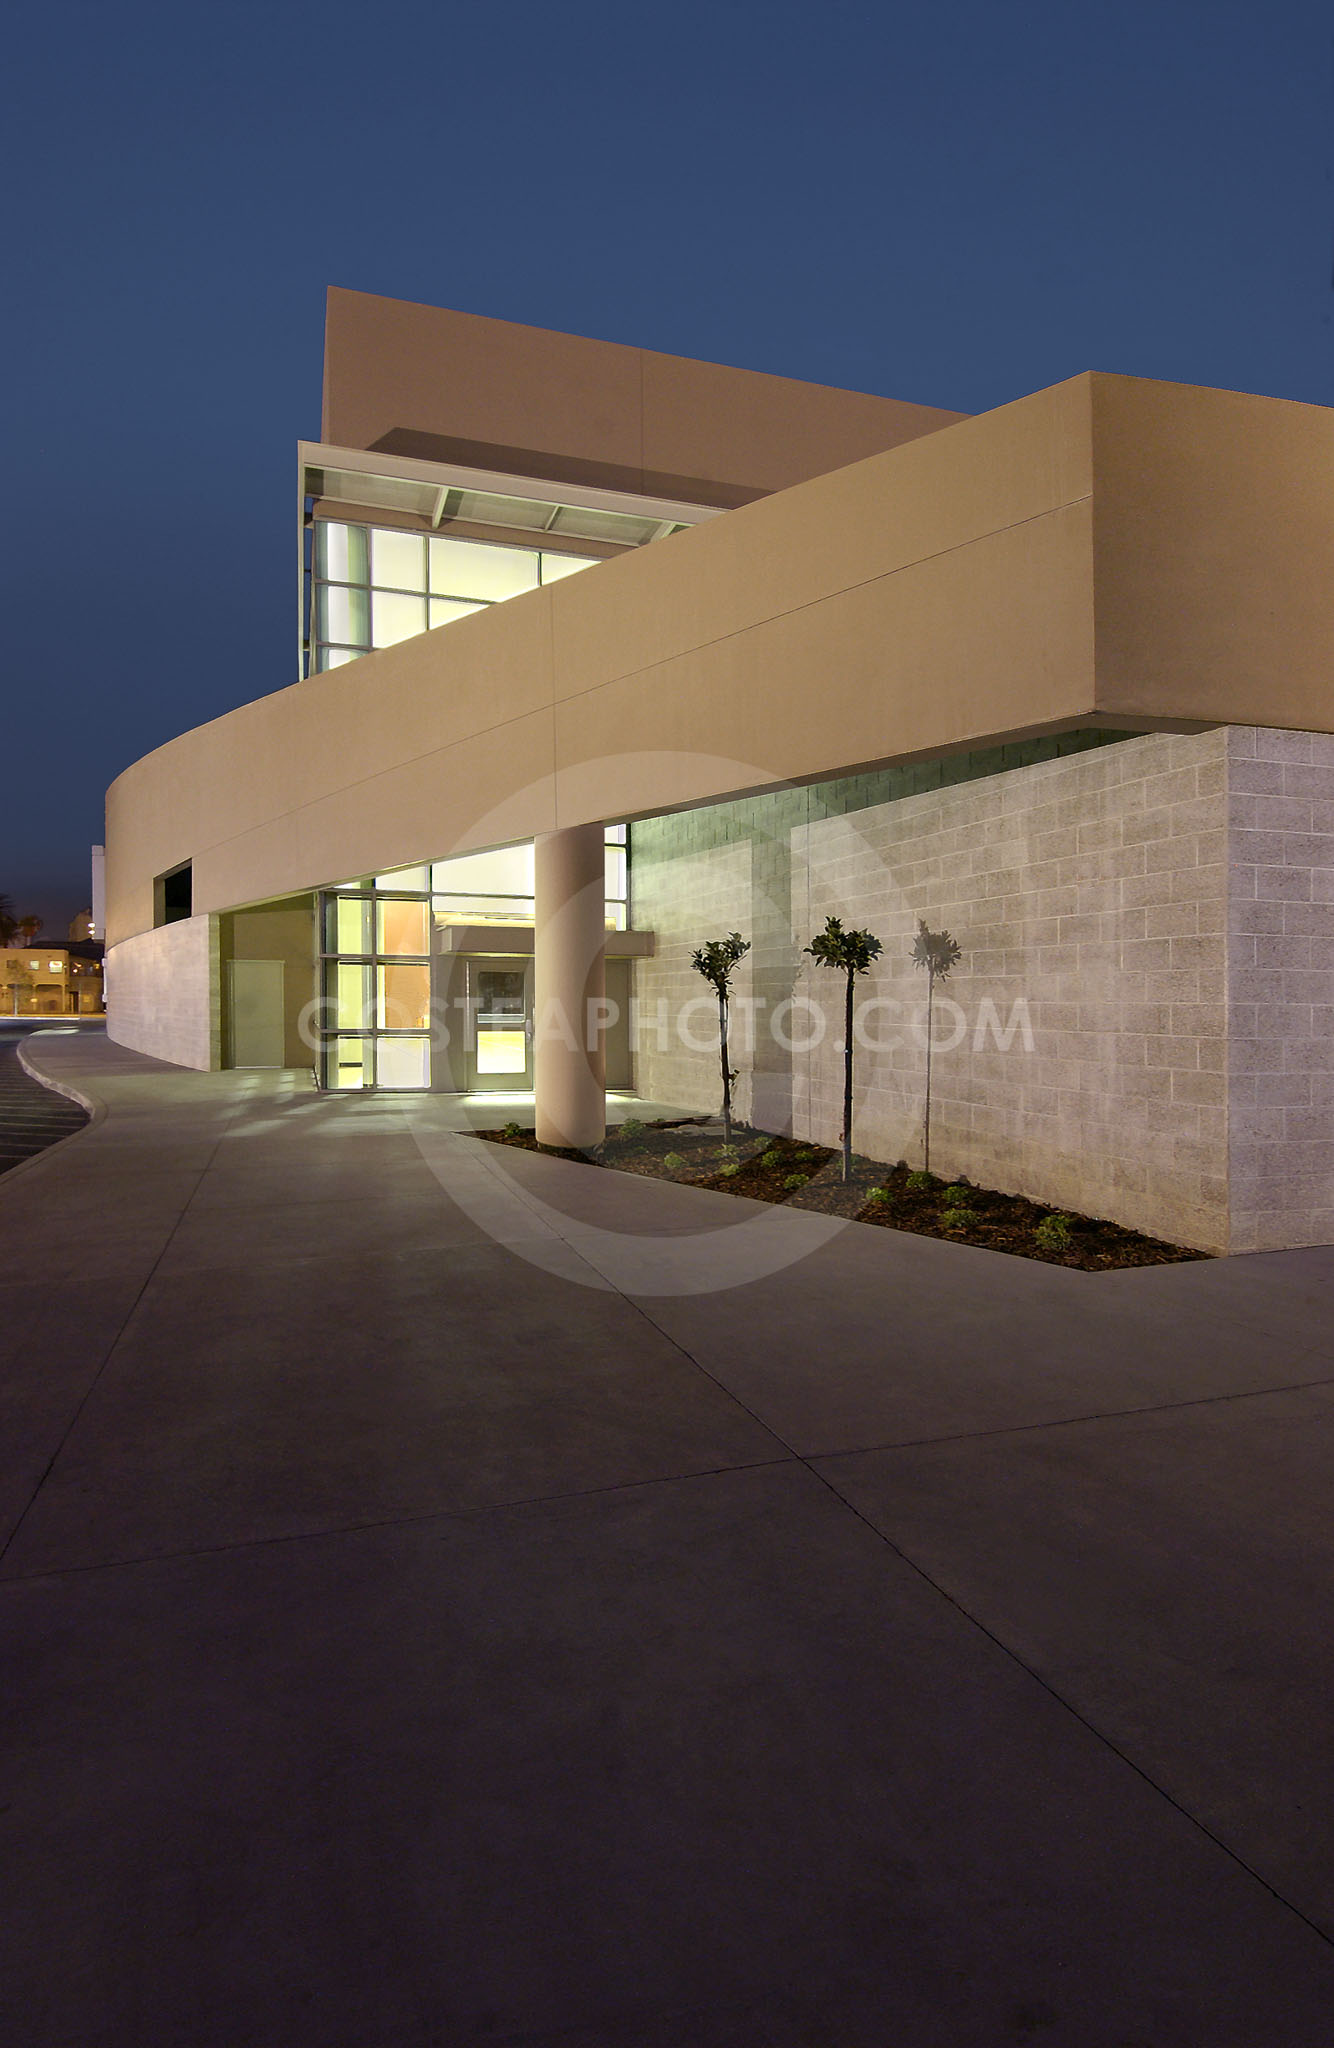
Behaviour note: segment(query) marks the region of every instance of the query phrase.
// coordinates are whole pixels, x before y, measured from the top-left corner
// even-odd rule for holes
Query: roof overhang
[[[597,513],[626,521],[625,545],[641,544],[682,526],[693,526],[721,516],[720,508],[660,498],[333,446],[329,444],[299,442],[299,499],[376,509],[425,521],[432,528],[453,517],[465,516],[489,525],[511,525],[526,533],[557,532],[568,538],[617,539],[615,531],[598,532]],[[482,520],[475,509],[462,514],[459,508],[478,498],[492,501],[493,516]],[[560,520],[560,514],[594,514],[594,518]]]

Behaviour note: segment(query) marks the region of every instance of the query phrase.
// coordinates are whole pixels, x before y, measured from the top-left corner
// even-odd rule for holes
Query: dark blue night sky
[[[88,898],[87,844],[100,837],[103,788],[130,761],[183,729],[294,679],[294,441],[318,433],[324,288],[331,283],[977,412],[1091,367],[1334,404],[1334,89],[1328,0],[1127,4],[758,5],[429,5],[63,4],[10,12],[1,84],[6,190],[5,797],[0,816],[0,887],[57,933]]]

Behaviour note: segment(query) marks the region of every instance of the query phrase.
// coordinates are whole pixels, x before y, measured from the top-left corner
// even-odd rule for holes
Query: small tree
[[[12,899],[6,894],[0,894],[0,946],[10,946],[18,929],[18,922],[13,910]]]
[[[839,919],[829,915],[825,927],[804,950],[820,964],[843,971],[846,976],[844,1071],[844,1110],[842,1136],[842,1179],[846,1184],[851,1178],[851,1144],[853,1111],[854,1005],[854,988],[857,975],[867,972],[883,949],[880,940],[864,930],[845,931]]]
[[[722,1107],[725,1145],[730,1146],[732,1141],[731,1085],[737,1074],[729,1065],[728,1020],[732,976],[738,963],[750,949],[750,942],[743,940],[737,932],[732,932],[728,937],[707,942],[692,954],[692,965],[714,988],[718,1001],[723,1098]]]
[[[42,918],[29,914],[18,921],[16,929],[21,944],[32,946],[42,930]]]
[[[917,934],[911,957],[914,964],[928,973],[928,991],[926,1033],[926,1096],[924,1126],[924,1170],[930,1172],[931,1076],[933,1007],[936,982],[946,978],[961,956],[962,949],[947,931],[933,932],[919,917]]]

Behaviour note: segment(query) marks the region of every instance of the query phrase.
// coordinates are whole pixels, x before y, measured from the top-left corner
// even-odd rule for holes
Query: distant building
[[[58,947],[39,942],[27,947],[0,947],[0,1015],[101,1015],[103,1008],[102,948],[96,941],[74,941]]]

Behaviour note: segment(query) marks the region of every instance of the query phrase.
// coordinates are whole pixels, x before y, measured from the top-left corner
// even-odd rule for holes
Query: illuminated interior
[[[320,1071],[325,1088],[423,1090],[430,1087],[431,955],[433,931],[456,925],[532,927],[534,916],[534,847],[529,843],[400,869],[339,884],[322,894],[320,916],[323,1013]],[[502,967],[490,960],[478,969],[476,994],[476,1069],[479,1076],[527,1073],[530,978],[515,962]],[[605,830],[606,922],[610,930],[628,927],[628,829],[617,824]]]
[[[322,519],[315,522],[313,557],[313,670],[324,671],[344,664],[371,650],[384,648],[595,565],[601,557]]]

